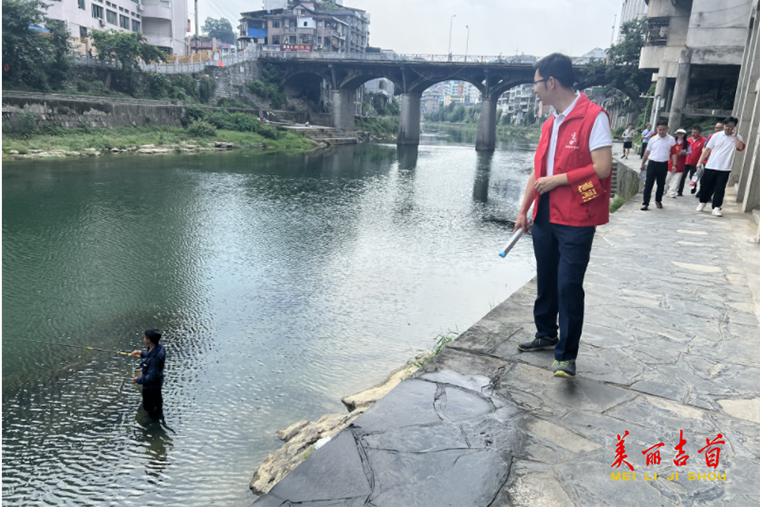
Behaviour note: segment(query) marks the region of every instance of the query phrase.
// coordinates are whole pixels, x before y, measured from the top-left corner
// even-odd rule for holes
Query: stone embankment
[[[91,157],[96,157],[105,154],[110,154],[114,155],[130,153],[144,155],[169,154],[188,154],[204,152],[220,152],[234,150],[234,144],[230,142],[217,141],[210,143],[191,141],[178,144],[169,144],[157,146],[153,144],[135,145],[123,149],[115,148],[108,150],[98,150],[94,148],[87,148],[81,151],[52,150],[48,151],[35,149],[22,154],[15,150],[10,150],[7,155],[18,159],[39,158]]]
[[[381,398],[399,384],[403,380],[417,371],[418,367],[410,363],[395,370],[381,383],[367,390],[351,396],[344,397],[342,401],[350,413],[325,415],[316,422],[305,420],[298,421],[289,427],[276,433],[277,437],[286,442],[279,450],[267,457],[255,473],[249,486],[254,494],[261,495],[266,493],[307,458],[324,443],[332,439]]]

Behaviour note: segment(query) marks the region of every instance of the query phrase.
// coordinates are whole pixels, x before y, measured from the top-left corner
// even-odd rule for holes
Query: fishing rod
[[[81,346],[51,342],[40,341],[36,340],[22,340],[25,341],[43,344],[63,346],[67,347],[84,349],[105,352],[114,353],[127,356],[130,356],[130,354],[126,352],[116,350],[104,349],[95,347],[87,346]],[[17,341],[22,341],[21,339]]]

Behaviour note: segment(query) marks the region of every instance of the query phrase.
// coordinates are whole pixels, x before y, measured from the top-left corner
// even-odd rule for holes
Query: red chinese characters
[[[707,466],[710,467],[717,468],[721,449],[719,446],[726,443],[724,442],[722,434],[718,434],[712,441],[706,439],[707,445],[698,451],[700,454],[705,450],[705,458]]]
[[[678,453],[673,463],[677,466],[682,466],[686,464],[689,457],[683,449],[684,445],[688,442],[683,438],[683,430],[680,430],[679,444],[674,448]]]
[[[659,447],[665,446],[663,442],[657,444],[642,452],[642,454],[646,454],[646,466],[653,464],[659,465],[661,462]]]
[[[634,470],[633,466],[624,459],[628,457],[625,453],[625,438],[630,433],[626,430],[622,438],[621,438],[619,434],[617,436],[618,441],[616,445],[616,460],[611,467],[619,468],[622,463],[626,464],[632,472]]]

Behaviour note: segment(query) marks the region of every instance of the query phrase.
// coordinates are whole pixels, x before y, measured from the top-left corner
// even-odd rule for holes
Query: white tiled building
[[[187,7],[186,0],[140,0],[139,2],[131,0],[53,0],[47,10],[47,16],[52,19],[57,19],[65,22],[80,52],[85,53],[92,48],[89,36],[93,30],[108,31],[108,30],[142,32],[149,43],[157,46],[168,54],[187,55],[185,37],[188,28]]]

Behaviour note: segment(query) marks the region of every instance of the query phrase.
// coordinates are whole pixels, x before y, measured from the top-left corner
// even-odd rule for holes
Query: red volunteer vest
[[[572,111],[559,127],[554,162],[554,174],[567,174],[569,185],[557,187],[551,191],[550,210],[550,223],[580,227],[604,225],[609,221],[609,201],[611,193],[611,175],[603,180],[599,179],[594,169],[588,145],[591,132],[597,117],[603,109],[589,100],[582,92]],[[554,123],[554,114],[543,124],[541,136],[534,160],[535,179],[546,176],[549,145]],[[541,195],[536,193],[532,216],[535,220]]]

